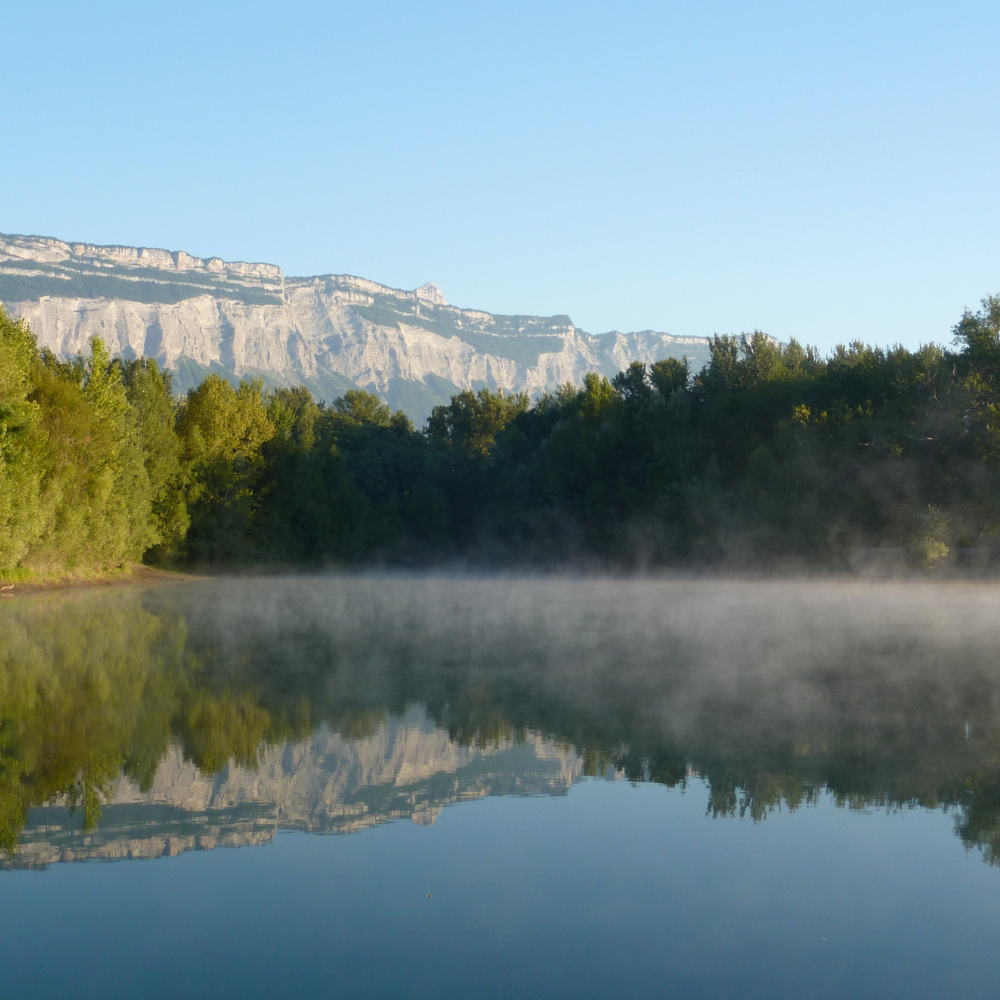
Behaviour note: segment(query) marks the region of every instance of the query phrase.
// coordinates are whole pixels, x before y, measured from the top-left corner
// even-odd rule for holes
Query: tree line
[[[825,357],[795,341],[780,345],[762,333],[712,338],[710,362],[698,373],[678,359],[632,364],[612,379],[595,374],[535,399],[485,388],[460,393],[434,411],[423,429],[364,389],[349,391],[329,405],[316,402],[305,387],[266,390],[259,379],[232,384],[215,374],[177,400],[168,373],[150,359],[116,360],[96,338],[89,356],[63,362],[38,345],[29,328],[0,312],[0,574],[9,579],[34,574],[94,572],[137,564],[230,566],[422,565],[460,560],[486,565],[582,563],[597,566],[847,566],[874,549],[923,566],[991,558],[1000,525],[1000,296],[992,296],[955,324],[953,346],[885,349],[854,342]]]

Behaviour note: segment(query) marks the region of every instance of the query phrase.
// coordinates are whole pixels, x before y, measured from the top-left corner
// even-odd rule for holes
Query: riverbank
[[[168,570],[142,565],[105,571],[93,571],[81,573],[41,574],[26,574],[22,577],[0,577],[0,597],[9,597],[79,587],[99,587],[201,580],[209,578],[201,575]]]

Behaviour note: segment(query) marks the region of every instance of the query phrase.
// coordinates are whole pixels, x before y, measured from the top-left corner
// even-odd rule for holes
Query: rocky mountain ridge
[[[178,390],[188,389],[213,370],[229,378],[260,377],[271,386],[306,384],[317,398],[330,401],[352,387],[369,389],[420,421],[457,391],[485,386],[537,395],[568,381],[578,383],[589,370],[612,375],[632,361],[687,356],[697,371],[708,358],[708,339],[648,331],[593,335],[576,328],[568,316],[506,316],[452,306],[433,282],[408,292],[349,275],[288,277],[274,264],[233,262],[156,249],[71,243],[51,238],[0,234],[0,300],[11,315],[25,318],[43,345],[63,358],[87,351],[91,337],[101,336],[113,352],[125,357],[152,356],[173,372]]]

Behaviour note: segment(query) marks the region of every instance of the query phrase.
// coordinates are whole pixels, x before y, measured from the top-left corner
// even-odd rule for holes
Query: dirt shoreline
[[[143,585],[173,582],[186,582],[210,579],[206,576],[139,565],[127,570],[117,570],[91,576],[75,576],[68,574],[27,581],[7,582],[0,579],[0,597],[7,598],[69,589]]]

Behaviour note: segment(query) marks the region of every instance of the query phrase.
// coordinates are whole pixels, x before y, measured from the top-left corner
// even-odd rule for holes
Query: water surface
[[[0,606],[0,917],[0,969],[15,996],[608,996],[993,996],[1000,955],[1000,588],[983,585],[365,577],[248,579],[5,600]]]

